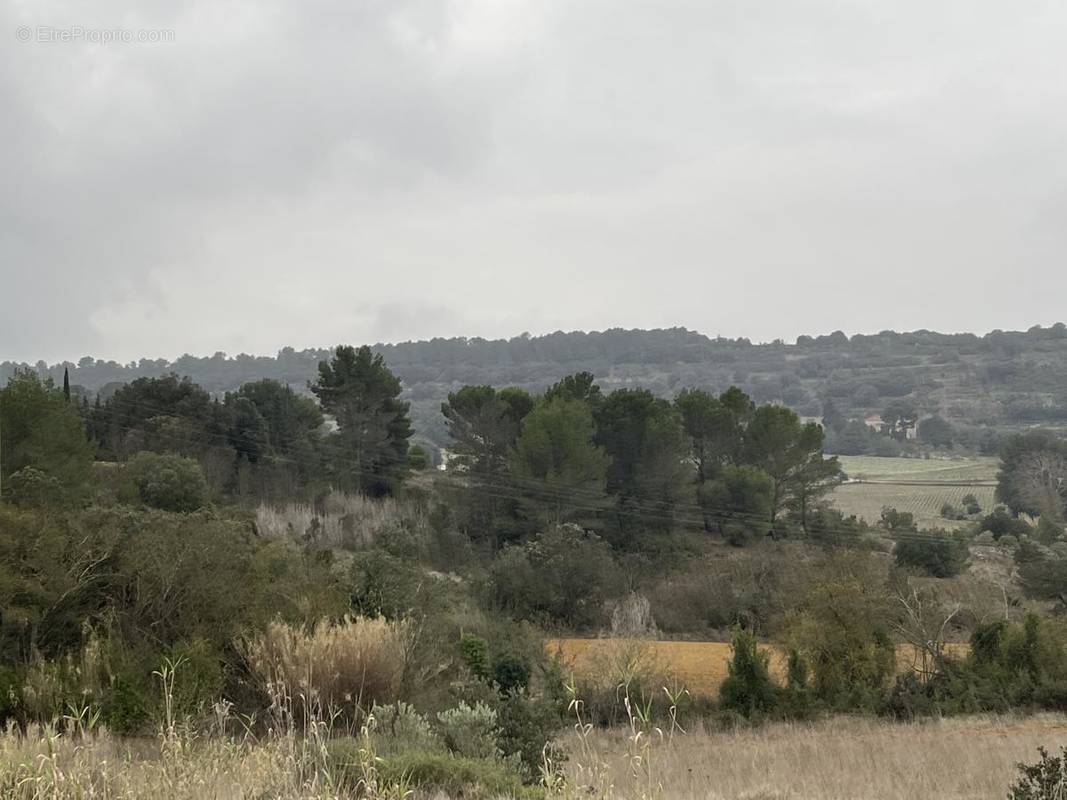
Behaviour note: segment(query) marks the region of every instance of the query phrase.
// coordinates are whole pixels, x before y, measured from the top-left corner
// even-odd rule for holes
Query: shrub
[[[468,633],[463,633],[460,638],[459,647],[460,658],[475,677],[486,681],[490,677],[489,650],[488,643],[484,638]]]
[[[993,533],[994,537],[998,539],[1006,535],[1017,537],[1031,532],[1031,527],[1023,520],[1013,516],[1006,508],[999,506],[989,514],[984,517],[980,524],[981,530],[987,530]]]
[[[580,627],[596,623],[603,616],[603,602],[621,589],[622,577],[609,545],[600,538],[573,525],[561,525],[548,530],[524,546],[507,548],[490,567],[489,588],[491,599],[496,605],[520,618],[545,620]]]
[[[407,703],[399,701],[387,705],[373,704],[371,714],[374,720],[372,735],[376,753],[383,754],[395,754],[406,750],[443,751],[443,744],[433,730],[428,720]]]
[[[16,505],[31,507],[43,507],[57,504],[61,501],[64,492],[61,483],[55,478],[38,469],[31,467],[25,467],[11,474],[5,485],[7,492],[6,499]]]
[[[507,652],[501,654],[494,659],[492,667],[492,679],[502,694],[507,695],[525,689],[529,682],[531,674],[531,668],[525,659],[514,653]]]
[[[731,643],[732,659],[728,667],[728,675],[721,685],[719,694],[721,707],[749,718],[766,714],[774,710],[777,703],[777,688],[771,679],[768,665],[769,655],[758,649],[756,637],[751,633],[736,627]]]
[[[382,616],[388,619],[401,619],[413,606],[424,577],[418,569],[407,561],[376,548],[353,554],[348,574],[351,605],[363,616],[372,617]]]
[[[509,758],[519,760],[524,778],[531,779],[537,775],[542,764],[545,748],[550,746],[561,725],[561,718],[558,707],[547,697],[534,697],[526,693],[513,693],[502,698],[497,706],[498,739],[500,750]],[[558,762],[562,760],[561,753],[554,753],[554,759]]]
[[[496,712],[485,703],[477,702],[472,706],[462,701],[457,707],[438,713],[438,731],[449,750],[455,754],[472,758],[491,758],[499,755],[497,717]]]
[[[898,566],[919,568],[934,577],[943,578],[957,575],[966,568],[969,551],[966,540],[961,535],[954,535],[944,531],[927,531],[922,534],[908,536],[897,540],[894,550],[895,560]]]
[[[889,637],[888,602],[884,587],[872,574],[874,563],[855,554],[846,558],[839,555],[826,564],[833,578],[815,583],[805,598],[800,610],[791,616],[788,627],[788,643],[799,653],[811,670],[813,693],[820,701],[837,710],[873,710],[881,705],[882,699],[895,670],[895,649]]]
[[[140,502],[157,509],[174,512],[193,512],[203,507],[207,497],[207,485],[201,466],[193,459],[177,455],[142,451],[133,456],[125,466],[120,496],[128,502]]]
[[[524,800],[544,797],[544,790],[538,787],[525,787],[520,778],[505,761],[494,759],[477,759],[433,752],[408,751],[383,759],[379,766],[380,777],[386,785],[406,784],[416,787],[428,796],[464,797],[473,800],[487,800],[491,798],[506,797]]]
[[[175,667],[172,700],[176,714],[181,717],[200,715],[221,695],[223,678],[221,657],[208,642],[200,638],[191,640],[181,641],[170,648],[166,658]]]
[[[1037,749],[1040,756],[1038,761],[1032,764],[1017,763],[1017,768],[1020,774],[1016,781],[1009,790],[1008,795],[1009,800],[1061,800],[1067,793],[1067,747],[1061,747],[1061,754],[1053,757],[1042,747]]]
[[[397,700],[407,657],[408,630],[406,624],[386,621],[382,618],[347,618],[339,624],[320,622],[309,632],[282,622],[272,622],[263,633],[246,642],[244,648],[249,665],[268,691],[274,696],[289,697],[297,712],[311,713],[317,708],[339,708],[356,714],[358,707]]]
[[[949,503],[945,502],[941,507],[940,512],[940,516],[945,519],[952,520],[962,520],[966,518],[965,512]]]

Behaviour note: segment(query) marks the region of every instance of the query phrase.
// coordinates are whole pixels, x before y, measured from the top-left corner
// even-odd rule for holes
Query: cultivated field
[[[905,724],[858,718],[836,718],[812,724],[776,724],[733,732],[692,731],[648,748],[647,769],[633,777],[634,762],[628,758],[626,733],[614,731],[592,733],[586,754],[573,734],[568,744],[577,797],[661,797],[665,800],[843,800],[847,799],[884,800],[1003,798],[1014,779],[1016,762],[1036,760],[1038,745],[1053,751],[1067,742],[1067,716],[1041,715],[1027,718],[1003,717],[958,717]],[[596,786],[612,785],[611,793],[596,790]],[[600,772],[585,768],[587,764],[601,764]],[[581,784],[594,787],[583,794]]]
[[[985,457],[950,459],[895,458],[867,456],[838,456],[839,460],[848,477],[853,480],[906,480],[956,482],[995,482],[999,461],[996,457]]]
[[[732,653],[730,644],[723,642],[687,642],[652,640],[594,639],[565,638],[547,641],[546,647],[550,655],[559,654],[565,667],[581,677],[596,678],[626,674],[627,670],[636,667],[641,672],[689,690],[694,695],[715,697],[728,672],[728,666]],[[785,680],[785,655],[771,645],[760,645],[761,649],[770,654],[771,674],[780,680]],[[916,662],[916,653],[910,645],[899,645],[897,649],[897,668],[902,672],[912,669]],[[951,645],[960,653],[965,652],[965,645]]]
[[[947,520],[940,516],[941,506],[946,503],[959,507],[967,493],[975,495],[984,512],[988,512],[994,504],[995,480],[998,463],[997,458],[952,459],[924,459],[841,456],[840,461],[851,482],[836,488],[831,496],[834,506],[847,515],[855,515],[873,524],[877,522],[884,506],[912,513],[920,527],[938,527],[951,528],[964,526],[969,522]]]

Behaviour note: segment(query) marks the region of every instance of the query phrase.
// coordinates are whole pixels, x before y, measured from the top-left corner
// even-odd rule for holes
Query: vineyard
[[[953,528],[968,525],[968,521],[945,520],[940,514],[943,504],[961,507],[963,496],[974,494],[984,514],[994,505],[995,482],[998,460],[994,458],[949,459],[924,459],[844,456],[839,459],[850,481],[835,489],[831,497],[835,507],[846,515],[854,515],[871,523],[878,521],[884,506],[911,513],[920,527],[938,527]]]

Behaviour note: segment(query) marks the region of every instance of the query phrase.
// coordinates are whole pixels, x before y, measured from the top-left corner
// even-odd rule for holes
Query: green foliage
[[[460,658],[475,677],[487,681],[490,677],[489,650],[488,643],[484,638],[470,633],[463,633],[460,638],[459,647]]]
[[[409,704],[401,701],[384,705],[373,703],[370,714],[374,721],[372,728],[374,751],[380,755],[390,756],[409,750],[445,752],[445,747],[433,730],[428,720]]]
[[[431,465],[430,456],[422,446],[418,445],[413,445],[408,448],[407,460],[408,466],[412,471],[419,472],[427,470]]]
[[[324,421],[323,414],[314,399],[298,395],[288,385],[272,380],[266,379],[243,384],[235,393],[227,393],[223,407],[228,416],[227,439],[235,454],[236,477],[232,487],[237,494],[273,497],[289,497],[322,485],[326,482],[323,460],[323,442],[320,432]]]
[[[815,423],[802,424],[794,411],[784,407],[764,404],[755,410],[745,432],[745,462],[764,470],[772,479],[771,523],[775,521],[779,512],[788,507],[793,512],[806,529],[808,513],[816,503],[844,478],[836,458],[824,458],[822,453],[823,441],[823,429]]]
[[[1067,441],[1048,432],[1034,431],[1009,437],[1002,445],[1000,470],[998,474],[997,500],[1005,504],[1014,513],[1026,513],[1034,516],[1049,515],[1061,520],[1067,512]]]
[[[318,397],[324,411],[335,417],[340,432],[328,442],[328,450],[334,475],[343,486],[375,497],[395,493],[407,473],[408,440],[413,434],[408,413],[410,404],[399,399],[402,389],[399,379],[389,370],[380,354],[375,354],[367,347],[338,346],[331,360],[320,362],[317,379],[310,389]]]
[[[917,432],[919,440],[934,447],[944,448],[951,447],[955,442],[957,435],[953,426],[946,420],[940,416],[934,415],[920,421],[917,427]]]
[[[544,790],[538,787],[526,787],[508,763],[498,759],[476,759],[441,753],[410,750],[385,758],[379,766],[380,779],[387,785],[409,784],[430,795],[440,794],[449,797],[460,797],[482,800],[501,797],[515,798],[519,800],[540,800],[544,795]],[[341,764],[351,764],[355,760],[348,756]],[[330,748],[337,752],[337,744]]]
[[[558,707],[549,696],[535,696],[528,693],[515,691],[502,696],[496,705],[499,743],[501,751],[510,759],[517,759],[522,776],[528,781],[535,779],[543,762],[543,755],[547,747],[559,760],[560,754],[552,749],[552,743],[559,734],[562,722]]]
[[[957,575],[966,568],[969,552],[966,538],[962,534],[936,530],[929,530],[899,538],[894,545],[894,555],[897,566],[918,568],[935,578],[945,578]]]
[[[1060,800],[1067,791],[1067,747],[1061,747],[1061,752],[1059,756],[1050,755],[1044,747],[1038,747],[1040,759],[1032,764],[1018,763],[1017,767],[1019,774],[1016,781],[1008,790],[1008,800]]]
[[[619,389],[607,396],[595,409],[596,441],[611,459],[607,473],[607,491],[615,497],[614,519],[611,534],[621,543],[631,542],[640,533],[648,531],[666,533],[672,528],[676,506],[685,498],[689,488],[688,471],[685,463],[688,447],[679,416],[669,403],[642,389]]]
[[[778,701],[778,688],[771,679],[768,665],[769,659],[768,653],[758,650],[756,636],[738,627],[734,631],[731,644],[732,658],[728,668],[728,674],[720,687],[719,698],[720,707],[749,718],[765,715],[773,711]]]
[[[382,549],[374,548],[353,554],[348,572],[348,584],[351,607],[364,616],[383,616],[389,619],[399,619],[412,613],[428,601],[427,578],[412,559],[397,556]]]
[[[509,458],[510,472],[523,507],[541,526],[588,520],[606,505],[605,482],[609,460],[603,449],[594,443],[595,429],[591,410],[583,401],[560,398],[540,402],[522,421],[521,429]]]
[[[531,675],[530,665],[520,656],[513,653],[504,653],[499,655],[493,660],[492,669],[492,680],[502,694],[510,695],[523,690],[528,686]]]
[[[552,528],[522,546],[509,546],[490,564],[488,582],[489,597],[495,606],[519,618],[559,623],[579,627],[595,623],[601,618],[603,601],[621,589],[621,576],[608,544],[595,535],[570,524]]]
[[[527,393],[508,390],[498,391],[488,386],[465,386],[458,391],[448,395],[448,401],[440,406],[452,440],[453,466],[466,474],[470,486],[458,494],[458,503],[463,520],[473,538],[487,540],[497,545],[508,538],[516,503],[515,494],[507,479],[509,454],[516,441],[522,421],[532,408],[532,400]]]
[[[911,512],[902,512],[890,507],[886,507],[882,509],[880,520],[881,526],[891,533],[895,534],[904,533],[918,533],[918,527]]]
[[[206,504],[208,488],[203,472],[198,462],[193,459],[173,454],[160,454],[146,451],[135,454],[124,467],[120,496],[130,502],[140,502],[152,508],[174,512],[186,513],[200,510]]]
[[[461,702],[458,706],[439,713],[437,717],[437,731],[450,751],[455,755],[478,759],[491,759],[499,756],[497,718],[496,711],[481,701],[469,706],[466,702]]]
[[[71,500],[76,500],[85,493],[95,449],[87,437],[77,410],[50,381],[41,381],[36,374],[27,371],[17,373],[0,392],[0,480],[5,500],[9,487],[15,494],[11,499],[30,504]],[[23,472],[13,487],[8,484],[15,474],[27,469],[33,472]]]
[[[6,500],[15,505],[42,508],[61,504],[65,493],[64,487],[57,479],[33,467],[28,466],[21,469],[9,476],[6,483]]]
[[[772,478],[757,466],[728,466],[719,470],[716,478],[704,484],[700,493],[701,504],[704,508],[705,516],[713,525],[731,544],[740,545],[754,537],[765,535],[771,530],[774,498],[774,484]]]
[[[1010,536],[1017,537],[1030,534],[1032,530],[1031,526],[1023,520],[1013,516],[1003,507],[999,506],[981,520],[980,525],[980,530],[991,532],[998,541],[1003,536]]]
[[[675,399],[675,406],[681,416],[683,426],[689,439],[696,470],[696,482],[700,484],[716,475],[719,469],[726,463],[735,463],[740,460],[743,426],[752,410],[751,403],[746,396],[742,398],[725,398],[716,397],[706,391],[684,388]]]
[[[811,669],[811,689],[817,699],[830,709],[873,710],[878,707],[894,673],[895,651],[888,634],[889,602],[881,582],[872,576],[873,563],[866,554],[841,552],[830,557],[823,570],[828,577],[816,581],[808,591],[798,611],[791,615],[787,629],[787,642]]]
[[[595,408],[603,398],[600,388],[596,383],[594,375],[589,372],[582,372],[566,376],[546,390],[543,398],[547,403],[557,399],[576,401],[584,403],[591,408]]]

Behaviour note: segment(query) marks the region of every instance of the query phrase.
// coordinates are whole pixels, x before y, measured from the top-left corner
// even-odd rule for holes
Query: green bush
[[[623,579],[609,545],[597,536],[573,525],[561,525],[546,531],[522,547],[507,547],[490,567],[488,584],[489,598],[493,604],[519,618],[558,623],[580,628],[591,626],[602,619],[604,600],[622,591]]]
[[[981,520],[980,529],[984,531],[990,531],[999,540],[1002,536],[1009,535],[1017,537],[1031,533],[1031,526],[1023,520],[1013,516],[1004,506],[999,506]]]
[[[482,637],[469,633],[463,633],[460,638],[459,647],[460,658],[475,677],[484,680],[488,680],[490,676],[489,651],[488,642]]]
[[[418,593],[425,577],[411,562],[380,549],[375,548],[353,554],[348,572],[350,603],[362,616],[382,616],[394,620],[402,618],[414,607]]]
[[[544,790],[538,787],[526,786],[507,762],[497,759],[479,759],[434,752],[407,751],[383,759],[379,766],[379,776],[386,785],[398,785],[402,783],[415,787],[427,795],[438,794],[449,797],[462,797],[471,800],[486,800],[505,797],[517,800],[544,800]]]
[[[511,694],[524,689],[528,686],[531,675],[531,668],[527,661],[519,655],[511,652],[506,652],[498,655],[493,661],[492,668],[492,681],[503,694]]]
[[[496,706],[499,748],[510,759],[517,759],[524,778],[532,779],[537,776],[542,763],[543,754],[546,747],[551,747],[551,743],[558,733],[562,722],[558,707],[551,696],[535,697],[525,693],[516,692],[502,698]],[[563,754],[553,749],[553,759],[557,764],[562,762]]]
[[[124,467],[123,486],[119,496],[127,502],[140,502],[147,506],[165,511],[186,513],[198,510],[206,504],[208,488],[203,472],[197,461],[183,456],[142,451],[134,455]]]
[[[499,755],[497,718],[496,711],[480,701],[470,706],[465,702],[461,702],[457,707],[438,713],[437,731],[450,751],[457,755],[475,758],[491,758]]]
[[[60,482],[55,478],[33,467],[24,467],[11,475],[5,483],[6,499],[14,505],[39,508],[56,505],[61,502],[64,495],[64,490]]]
[[[962,535],[936,530],[931,530],[902,537],[897,540],[894,549],[894,555],[897,566],[919,568],[929,575],[939,578],[956,576],[966,568],[969,551],[966,540]]]
[[[728,675],[721,685],[719,695],[721,708],[740,714],[748,718],[757,717],[768,714],[775,710],[778,702],[778,688],[770,678],[768,653],[758,650],[756,637],[752,633],[736,627],[732,640],[732,659],[728,667]]]
[[[1052,757],[1043,747],[1038,747],[1040,759],[1032,764],[1017,763],[1019,776],[1008,792],[1008,800],[1061,800],[1067,793],[1067,747],[1061,747],[1061,755]]]
[[[428,720],[407,703],[398,701],[391,704],[381,705],[377,703],[373,704],[370,715],[374,719],[372,734],[375,752],[380,755],[396,754],[408,750],[433,751],[445,752],[445,747],[433,730]]]

